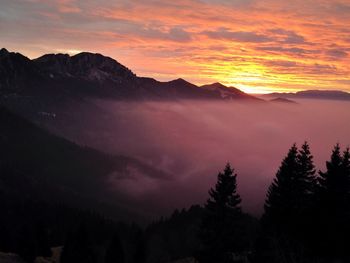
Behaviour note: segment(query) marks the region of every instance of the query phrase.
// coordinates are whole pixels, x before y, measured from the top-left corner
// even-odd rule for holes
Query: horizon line
[[[254,88],[253,86],[248,86],[245,88],[239,83],[234,84],[236,85],[227,84],[223,81],[216,80],[216,81],[209,83],[198,83],[187,80],[185,77],[179,77],[172,79],[166,79],[160,80],[154,77],[145,76],[139,75],[129,68],[129,67],[122,63],[117,59],[111,56],[104,55],[103,53],[91,51],[85,51],[73,49],[67,50],[56,50],[57,52],[44,53],[39,56],[29,56],[21,52],[11,51],[3,46],[0,50],[4,50],[10,53],[18,53],[26,57],[31,60],[34,60],[46,55],[60,55],[58,54],[68,55],[69,57],[73,57],[79,54],[86,53],[96,55],[101,55],[108,58],[112,59],[123,66],[131,70],[137,77],[144,78],[151,78],[157,81],[162,82],[169,82],[179,80],[181,79],[189,83],[199,87],[206,85],[220,84],[228,88],[234,88],[239,90],[250,95],[257,95],[255,96],[267,95],[276,93],[281,94],[295,94],[299,92],[306,91],[325,91],[334,92],[338,91],[350,94],[350,92],[346,90],[338,89],[330,90],[332,89],[322,89],[318,88],[312,89],[275,89],[274,91],[270,91],[262,90],[261,92],[251,91],[248,90]]]

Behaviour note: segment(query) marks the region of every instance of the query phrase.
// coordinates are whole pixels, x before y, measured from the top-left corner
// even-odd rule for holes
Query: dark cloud
[[[168,33],[169,37],[169,39],[176,41],[190,41],[192,39],[191,34],[179,27],[173,27],[175,28],[171,28]]]
[[[322,53],[318,50],[313,50],[295,47],[291,47],[275,46],[264,46],[260,47],[255,48],[258,50],[275,52],[282,53],[289,53],[298,55],[311,54],[317,54]]]
[[[274,29],[270,30],[270,32],[282,38],[281,42],[288,44],[302,44],[306,43],[306,42],[305,38],[301,35],[300,35],[293,31],[283,29],[277,28],[279,29]]]
[[[348,56],[348,53],[342,49],[338,48],[340,49],[332,49],[328,50],[325,52],[327,56],[328,56],[334,59],[334,58],[336,59],[340,59],[344,58]]]
[[[314,74],[320,74],[325,73],[323,74],[329,73],[327,74],[331,73],[336,74],[337,69],[336,66],[324,64],[320,64],[316,63],[310,68],[310,72],[312,72]]]
[[[336,14],[337,14],[349,17],[350,15],[350,4],[338,3],[336,3],[332,5],[331,9],[335,15]]]
[[[297,65],[297,63],[293,61],[279,60],[270,60],[272,61],[267,61],[263,64],[270,66],[284,67],[287,68],[296,67]]]
[[[216,39],[230,40],[240,42],[263,43],[266,42],[271,42],[273,39],[266,35],[260,34],[255,32],[243,31],[230,31],[230,30],[226,28],[222,28],[215,31],[205,31],[201,33],[211,38]]]
[[[312,75],[323,75],[332,74],[336,75],[338,70],[335,66],[327,64],[320,64],[316,63],[312,64],[300,63],[294,61],[282,60],[270,60],[266,61],[261,62],[267,66],[274,69],[274,70],[278,71],[279,74],[294,74],[301,71],[305,74]]]
[[[149,39],[165,41],[180,42],[186,42],[191,41],[192,37],[190,33],[180,27],[172,27],[168,29],[161,29],[158,27],[143,27],[143,25],[126,21],[116,23],[119,27],[112,30],[117,34],[121,35],[125,37],[140,39]]]
[[[123,32],[129,34],[132,36],[137,36],[150,39],[167,40],[169,41],[182,42],[190,41],[192,38],[190,33],[179,27],[174,27],[164,31],[165,30],[161,30],[158,28],[144,28],[143,29],[141,25],[135,25],[133,30],[129,32]]]
[[[250,7],[254,4],[255,0],[200,0],[200,2],[213,5],[223,5],[236,7],[241,8],[245,8]]]

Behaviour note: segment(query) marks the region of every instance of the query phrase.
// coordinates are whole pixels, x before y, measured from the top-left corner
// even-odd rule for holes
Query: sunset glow
[[[189,0],[167,1],[151,0],[119,1],[61,0],[3,0],[0,4],[0,47],[4,47],[12,51],[17,51],[34,58],[46,53],[66,53],[73,54],[83,51],[95,52],[110,56],[131,69],[138,75],[153,77],[159,80],[169,80],[181,77],[198,85],[217,82],[236,87],[250,93],[257,93],[297,91],[307,89],[333,89],[350,91],[350,0],[298,0],[292,1],[270,0],[263,1],[253,0]]]

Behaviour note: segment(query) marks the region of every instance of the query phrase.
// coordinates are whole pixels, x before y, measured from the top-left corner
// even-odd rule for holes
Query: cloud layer
[[[180,76],[199,84],[218,81],[253,92],[264,92],[273,90],[328,89],[341,89],[349,91],[350,71],[350,30],[348,26],[350,22],[350,2],[345,0],[295,0],[292,4],[286,1],[274,0],[259,1],[225,0],[216,1],[200,0],[163,1],[157,0],[113,1],[71,0],[3,0],[0,4],[0,45],[12,50],[20,51],[33,58],[47,52],[58,52],[75,53],[81,50],[103,53],[113,57],[131,68],[139,75],[145,75],[164,80],[172,79]]]
[[[176,208],[188,207],[192,204],[204,204],[208,197],[208,190],[215,184],[217,173],[224,168],[227,161],[231,162],[238,174],[238,191],[242,196],[244,210],[257,215],[261,214],[267,190],[282,160],[291,145],[295,142],[300,146],[306,139],[309,143],[318,169],[325,170],[325,161],[329,159],[334,144],[339,142],[344,150],[350,143],[350,126],[349,120],[350,101],[339,101],[305,100],[299,99],[298,104],[242,103],[235,101],[218,102],[206,101],[155,102],[120,102],[100,100],[94,102],[94,107],[90,106],[84,109],[79,105],[73,106],[71,111],[80,113],[64,124],[56,124],[55,132],[83,145],[88,145],[106,152],[134,157],[170,175],[169,177],[151,177],[137,170],[131,172],[134,176],[112,176],[108,183],[109,189],[131,207],[153,215],[162,215],[170,213]],[[100,108],[110,117],[104,118],[90,113]]]

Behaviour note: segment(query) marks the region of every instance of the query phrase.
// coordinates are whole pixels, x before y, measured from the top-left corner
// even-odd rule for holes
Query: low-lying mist
[[[215,184],[217,173],[222,170],[227,162],[231,163],[238,175],[238,190],[242,197],[244,211],[257,215],[261,214],[267,189],[288,149],[295,142],[300,146],[306,139],[310,144],[317,169],[324,169],[325,161],[329,158],[333,145],[338,142],[344,147],[350,145],[350,102],[311,100],[300,100],[298,104],[268,103],[238,103],[233,101],[223,102],[192,101],[170,102],[116,102],[99,100],[93,103],[113,116],[104,122],[98,121],[100,127],[95,129],[93,119],[76,140],[89,144],[103,151],[135,157],[170,174],[171,178],[164,179],[142,176],[139,171],[135,171],[135,176],[111,180],[110,186],[113,190],[125,196],[135,208],[148,214],[161,215],[170,213],[173,209],[187,207],[192,204],[203,204],[208,197],[208,189]],[[86,142],[86,134],[92,139]]]

